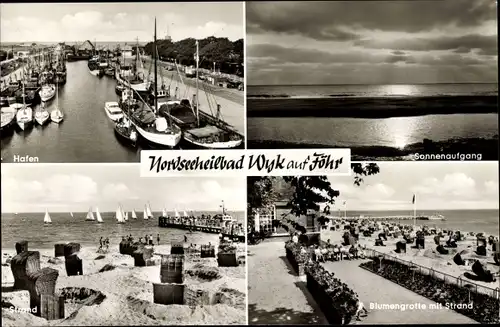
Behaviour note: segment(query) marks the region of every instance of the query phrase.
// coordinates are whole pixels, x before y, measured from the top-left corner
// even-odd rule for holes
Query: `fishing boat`
[[[95,214],[96,212],[97,222],[99,223],[103,223],[103,220],[100,213],[98,208],[96,206]]]
[[[132,210],[131,217],[133,219],[137,219],[137,216],[135,210]]]
[[[216,104],[216,114],[210,114],[200,109],[199,98],[199,78],[198,74],[199,68],[199,44],[196,40],[196,53],[195,57],[196,65],[196,93],[193,97],[192,103],[187,99],[169,101],[160,108],[160,116],[168,117],[178,126],[182,129],[183,135],[183,139],[196,147],[211,149],[225,149],[238,147],[243,143],[244,137],[234,129],[235,128],[223,120],[221,110],[221,106],[216,101],[215,97],[212,95],[213,100]],[[208,99],[209,93],[205,91]],[[213,108],[209,108],[211,112]],[[209,106],[211,101],[208,101]]]
[[[131,66],[125,64],[125,57],[123,57],[124,63],[117,68],[115,77],[119,84],[123,85],[132,89],[136,92],[143,95],[147,95],[150,88],[150,82],[144,77],[142,61],[140,57],[139,45],[137,41],[135,61],[133,65]]]
[[[25,106],[17,112],[16,117],[17,124],[21,130],[24,130],[33,124],[33,110],[29,107]]]
[[[88,221],[95,221],[95,219],[94,215],[92,211],[92,208],[90,207],[85,220]]]
[[[125,222],[124,217],[123,210],[121,206],[120,204],[116,210],[115,215],[115,219],[116,219],[118,224],[123,224]]]
[[[47,102],[54,98],[54,97],[56,94],[56,86],[53,84],[46,84],[42,86],[40,92],[40,97],[43,102]]]
[[[16,116],[17,110],[11,107],[2,107],[1,110],[1,130],[5,130],[14,125],[15,119],[16,121]]]
[[[42,103],[40,110],[36,110],[35,113],[35,120],[38,124],[42,126],[46,124],[48,121],[50,117],[50,115],[48,111],[46,110],[45,105],[46,104]]]
[[[52,221],[47,209],[46,210],[44,218],[44,223],[45,225],[53,223],[52,222]]]
[[[171,148],[175,147],[180,142],[182,135],[181,129],[171,121],[169,123],[169,117],[165,118],[158,115],[158,102],[156,98],[154,100],[154,108],[151,108],[136,90],[135,91],[132,86],[129,90],[124,90],[121,103],[123,107],[124,112],[135,127],[138,133],[146,140],[152,143],[170,147]],[[154,86],[156,92],[157,84],[157,56],[154,54]],[[141,103],[141,106],[133,98],[134,93],[137,95]],[[156,45],[156,18],[155,21],[155,31],[154,40]]]
[[[124,107],[128,111],[126,116],[122,114],[122,119],[115,124],[114,129],[116,135],[133,146],[135,147],[137,144],[138,135],[137,134],[137,130],[128,117],[130,117],[130,103]],[[128,96],[127,100],[129,101],[132,99]]]
[[[112,101],[110,102],[105,102],[104,110],[109,119],[115,122],[118,121],[123,118],[123,113],[118,103],[119,102]]]
[[[52,111],[50,115],[53,122],[58,124],[62,122],[64,118],[64,115],[62,111],[59,107],[58,92],[56,92],[56,107]]]

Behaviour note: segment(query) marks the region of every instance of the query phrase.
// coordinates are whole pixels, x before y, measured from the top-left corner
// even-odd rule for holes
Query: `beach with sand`
[[[41,259],[41,267],[49,267],[59,271],[55,292],[65,293],[65,319],[47,321],[29,313],[11,311],[8,307],[2,307],[3,326],[46,326],[71,325],[207,325],[245,324],[246,320],[246,305],[245,252],[244,245],[238,245],[237,254],[242,264],[237,267],[218,267],[216,258],[186,257],[185,266],[185,284],[188,289],[208,291],[212,295],[218,292],[227,293],[227,301],[223,304],[197,306],[181,305],[163,305],[153,303],[153,283],[160,283],[160,266],[134,267],[134,260],[132,256],[119,254],[117,243],[112,242],[108,253],[102,254],[96,253],[96,248],[88,246],[82,247],[79,256],[83,261],[83,275],[67,277],[64,265],[64,259],[54,258],[54,249],[40,249]],[[23,302],[23,291],[6,292],[13,286],[13,275],[8,263],[16,253],[15,249],[2,248],[2,302],[7,301],[22,308]],[[94,290],[87,293],[101,292],[104,296],[104,300],[83,304],[85,299],[72,298],[68,293],[69,288],[77,289],[72,293],[80,293],[80,290]],[[161,254],[170,254],[171,244],[154,245],[154,260],[159,260]],[[195,273],[186,273],[205,270],[217,271],[217,279],[207,280],[197,277]],[[202,243],[218,244],[218,236],[206,234]]]

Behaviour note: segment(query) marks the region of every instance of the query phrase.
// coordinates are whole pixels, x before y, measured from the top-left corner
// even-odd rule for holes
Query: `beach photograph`
[[[138,165],[26,165],[2,164],[2,197],[1,230],[2,252],[2,326],[13,326],[200,325],[246,325],[247,310],[246,301],[245,178],[215,178],[193,177],[171,178],[140,178]]]
[[[393,324],[499,324],[499,286],[500,271],[498,162],[423,162],[404,162],[352,163],[352,176],[323,176],[247,177],[248,319],[250,325],[284,324],[288,325]]]
[[[128,3],[23,3],[1,4],[1,43],[0,50],[1,82],[0,97],[2,117],[1,130],[1,154],[3,162],[12,163],[37,162],[50,163],[83,162],[139,162],[141,149],[241,149],[245,148],[244,75],[244,8],[242,2],[206,3],[146,3]]]
[[[396,1],[322,1],[312,4],[305,2],[250,2],[246,4],[247,96],[247,148],[350,148],[354,161],[427,160],[483,160],[498,160],[498,86],[497,7],[495,1],[484,0]]]

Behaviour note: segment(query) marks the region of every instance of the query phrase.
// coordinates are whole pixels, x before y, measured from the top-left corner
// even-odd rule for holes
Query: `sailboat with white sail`
[[[149,201],[147,204],[147,212],[148,218],[154,218],[151,208]]]
[[[92,209],[92,207],[89,208],[89,209],[85,220],[88,221],[95,221],[95,219]]]
[[[124,221],[128,221],[128,212],[125,212],[124,215]]]
[[[115,76],[119,84],[126,86],[143,95],[147,95],[148,91],[150,88],[150,81],[145,78],[142,72],[143,68],[139,47],[138,40],[137,41],[135,62],[132,67],[124,65],[117,70]],[[129,69],[132,68],[132,70]]]
[[[74,216],[72,212],[70,212],[70,215],[73,219],[74,217]]]
[[[167,212],[166,208],[163,208],[162,211],[162,217],[167,217],[168,216],[168,212]]]
[[[64,117],[64,115],[62,111],[61,111],[59,107],[58,94],[57,85],[56,88],[56,106],[54,110],[53,109],[50,115],[51,119],[53,122],[58,124],[63,121]]]
[[[52,222],[51,218],[47,209],[46,210],[44,218],[44,223],[45,225],[49,224],[53,223]]]
[[[124,217],[123,209],[122,208],[120,204],[117,209],[116,208],[115,217],[116,219],[118,224],[123,224],[125,222]]]
[[[103,219],[102,218],[98,208],[96,206],[96,212],[97,222],[99,223],[103,223]]]
[[[132,210],[131,217],[133,219],[137,219],[137,216],[135,210]]]
[[[144,220],[148,220],[149,218],[147,210],[147,205],[145,205],[143,212],[143,218]]]
[[[179,217],[181,217],[178,211],[175,209],[175,217],[181,218]]]

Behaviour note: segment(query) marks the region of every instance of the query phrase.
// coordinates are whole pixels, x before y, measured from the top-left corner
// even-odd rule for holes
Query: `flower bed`
[[[304,275],[305,271],[304,272],[305,265],[309,262],[310,256],[309,252],[307,253],[301,253],[301,245],[297,243],[290,241],[285,242],[286,256],[288,260],[298,275],[300,276]]]
[[[309,291],[319,306],[330,324],[348,324],[356,313],[359,300],[356,293],[340,280],[334,277],[334,274],[327,271],[318,263],[308,264],[306,269],[307,287]]]
[[[418,294],[444,305],[448,303],[461,304],[469,303],[469,299],[473,304],[471,309],[458,306],[453,308],[455,311],[483,324],[499,323],[499,300],[485,294],[473,292],[466,288],[453,283],[448,283],[431,275],[421,273],[420,271],[411,269],[408,265],[385,258],[381,262],[378,257],[373,260],[359,265]]]

